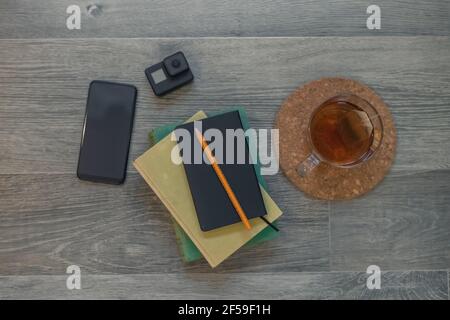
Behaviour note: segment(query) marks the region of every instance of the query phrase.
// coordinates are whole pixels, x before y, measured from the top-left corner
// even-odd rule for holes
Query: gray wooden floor
[[[357,0],[220,1],[216,0],[174,1],[115,0],[94,2],[102,9],[98,16],[89,16],[85,8],[92,2],[69,0],[0,0],[0,299],[24,298],[201,298],[410,299],[448,299],[450,255],[450,2],[446,0],[361,1]],[[130,164],[126,183],[120,187],[80,182],[75,174],[88,85],[94,78],[135,84],[139,91],[130,158],[134,159],[148,148],[147,134],[153,127],[185,119],[200,109],[212,112],[239,105],[247,109],[252,127],[271,128],[280,103],[299,85],[324,76],[342,76],[362,81],[377,91],[391,107],[398,131],[398,153],[390,173],[374,191],[359,199],[341,202],[329,202],[310,199],[294,188],[281,173],[267,178],[270,192],[286,214],[280,221],[281,234],[279,238],[251,249],[242,249],[213,271],[205,261],[185,265],[180,259],[168,212]],[[163,98],[155,98],[142,72],[147,66],[178,50],[185,51],[196,78],[194,83]],[[382,12],[382,29],[374,31],[366,30],[366,8],[370,3],[380,5]],[[83,290],[66,290],[66,267],[73,264],[81,266]],[[81,30],[66,30],[66,6],[79,3],[82,10]],[[380,290],[367,290],[365,269],[374,263],[383,270]]]

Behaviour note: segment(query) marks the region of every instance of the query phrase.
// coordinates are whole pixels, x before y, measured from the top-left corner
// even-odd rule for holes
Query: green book
[[[184,261],[191,262],[201,259],[202,255],[195,245],[181,227],[173,220],[174,227],[177,240]],[[168,135],[180,124],[170,124],[153,129],[149,134],[149,139],[151,144],[155,144]],[[262,242],[274,239],[279,233],[269,226],[268,226],[248,242],[244,247],[250,247]],[[233,109],[239,111],[244,131],[249,128],[249,124],[247,114],[243,108]],[[267,191],[267,185],[261,173],[259,159],[255,165],[255,171],[259,182]]]

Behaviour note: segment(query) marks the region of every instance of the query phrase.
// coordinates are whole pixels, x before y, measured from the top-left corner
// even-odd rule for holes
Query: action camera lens
[[[178,59],[174,59],[171,63],[171,64],[174,68],[178,68],[180,65],[180,61]]]
[[[175,54],[165,58],[163,61],[164,66],[167,73],[170,77],[174,77],[177,76],[186,71],[189,70],[189,66],[184,56],[181,52],[179,52]]]

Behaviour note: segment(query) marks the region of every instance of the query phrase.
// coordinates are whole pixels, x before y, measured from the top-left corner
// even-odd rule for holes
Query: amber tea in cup
[[[305,161],[299,166],[298,171],[301,176],[305,176],[321,162],[325,162],[332,166],[341,167],[352,167],[369,159],[377,149],[380,144],[382,136],[382,125],[381,120],[377,112],[367,101],[354,95],[344,95],[334,97],[328,100],[321,105],[314,111],[309,123],[309,135],[308,140],[311,146],[311,153]]]

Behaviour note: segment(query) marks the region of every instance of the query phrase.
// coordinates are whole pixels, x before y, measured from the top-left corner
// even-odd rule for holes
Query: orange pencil
[[[247,217],[229,184],[225,176],[217,163],[216,159],[215,159],[210,150],[206,141],[203,136],[197,128],[194,128],[196,136],[198,140],[201,145],[203,150],[206,154],[213,168],[221,183],[238,214],[246,229],[250,230],[251,226]]]

